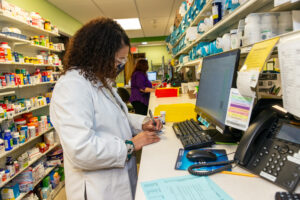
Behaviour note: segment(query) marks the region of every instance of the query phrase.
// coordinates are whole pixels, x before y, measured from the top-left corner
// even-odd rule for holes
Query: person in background
[[[161,140],[154,131],[161,129],[162,125],[160,121],[156,120],[158,125],[154,126],[152,121],[145,119],[145,116],[128,113],[127,107],[112,85],[120,71],[126,63],[130,45],[129,39],[124,30],[114,20],[107,18],[97,18],[84,25],[72,38],[68,46],[64,59],[64,70],[63,74],[55,86],[51,100],[50,113],[51,120],[59,136],[64,153],[64,162],[66,181],[66,192],[68,200],[103,200],[112,199],[133,200],[137,181],[137,172],[135,156],[133,152],[139,150],[144,146]]]
[[[149,67],[148,65],[148,61],[144,59],[140,59],[136,64],[135,70],[134,71],[131,77],[131,92],[130,101],[134,108],[136,114],[147,115],[148,105],[149,104],[150,92],[155,92],[155,90],[152,86],[151,82],[148,79],[146,72],[147,72]]]

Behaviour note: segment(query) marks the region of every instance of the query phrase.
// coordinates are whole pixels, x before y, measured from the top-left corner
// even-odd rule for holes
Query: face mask
[[[119,64],[117,67],[117,75],[119,75],[125,68],[125,63],[121,63],[123,64]]]
[[[121,63],[118,65],[117,66],[117,75],[118,75],[125,69],[125,65],[127,61],[127,59],[121,59],[123,60],[119,59],[115,59],[119,62]]]

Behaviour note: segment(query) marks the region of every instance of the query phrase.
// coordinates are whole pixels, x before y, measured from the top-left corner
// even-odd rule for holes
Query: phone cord
[[[232,166],[231,164],[235,162],[234,160],[230,160],[228,161],[214,162],[208,163],[196,164],[192,165],[188,168],[188,172],[193,175],[198,176],[207,176],[227,170],[232,168]],[[204,167],[214,166],[218,166],[220,165],[226,165],[224,166],[219,168],[211,171],[196,171],[193,169]]]

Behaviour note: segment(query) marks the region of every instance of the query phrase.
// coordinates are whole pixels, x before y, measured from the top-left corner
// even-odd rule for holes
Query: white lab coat
[[[76,70],[73,70],[68,72],[63,76],[58,81],[53,92],[50,109],[50,116],[53,124],[58,133],[64,152],[64,162],[66,182],[66,191],[68,200],[84,200],[85,196],[89,200],[133,200],[135,191],[137,178],[136,163],[135,156],[126,163],[127,151],[125,143],[125,139],[131,139],[133,135],[140,131],[144,116],[132,114],[128,113],[127,108],[115,90],[113,92],[120,104],[122,105],[124,112],[105,88],[100,89],[87,80]],[[97,86],[102,84],[100,81]]]

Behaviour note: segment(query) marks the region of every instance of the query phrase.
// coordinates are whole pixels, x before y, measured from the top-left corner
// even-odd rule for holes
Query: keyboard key
[[[210,136],[203,131],[196,121],[192,120],[186,120],[186,121],[175,123],[173,125],[173,129],[176,135],[180,140],[183,145],[184,148],[188,150],[193,149],[207,147],[209,147],[214,144],[214,142]]]

